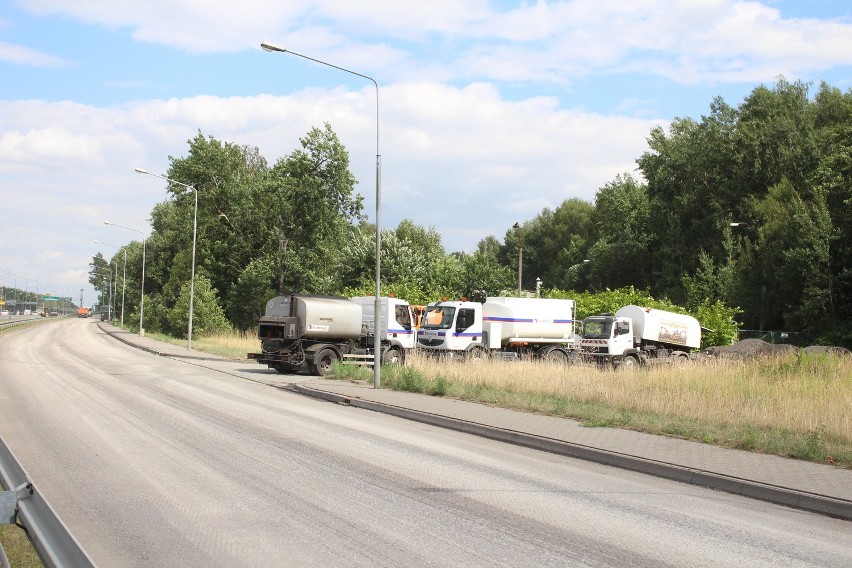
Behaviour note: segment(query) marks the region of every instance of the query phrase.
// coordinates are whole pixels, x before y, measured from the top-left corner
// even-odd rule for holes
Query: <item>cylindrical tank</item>
[[[699,322],[691,316],[650,308],[645,308],[634,305],[629,305],[621,308],[616,312],[615,317],[628,317],[633,321],[634,334],[645,340],[687,347],[696,349],[700,347],[701,339],[701,328]]]
[[[491,329],[500,328],[501,341],[517,338],[557,341],[572,341],[574,336],[575,301],[565,299],[522,298],[504,297],[488,297],[483,305],[483,321],[486,326],[493,324]]]
[[[292,299],[294,309],[292,314],[298,318],[300,327],[304,338],[316,339],[343,340],[356,338],[361,335],[362,319],[361,306],[347,298],[326,296],[302,296],[294,295]]]

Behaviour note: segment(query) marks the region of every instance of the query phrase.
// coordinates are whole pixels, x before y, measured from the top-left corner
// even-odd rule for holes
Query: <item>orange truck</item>
[[[77,317],[82,318],[90,317],[89,316],[89,312],[88,308],[83,307],[79,307],[77,311]]]

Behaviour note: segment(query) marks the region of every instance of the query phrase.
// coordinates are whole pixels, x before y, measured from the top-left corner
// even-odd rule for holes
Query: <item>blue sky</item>
[[[731,0],[641,1],[575,0],[530,2],[463,0],[345,2],[341,0],[272,2],[265,0],[0,0],[0,206],[4,212],[0,244],[0,279],[7,285],[17,276],[39,282],[39,290],[77,298],[82,287],[87,305],[94,296],[86,283],[87,264],[98,250],[111,257],[113,249],[93,244],[94,239],[121,246],[139,235],[105,226],[103,220],[146,230],[148,213],[166,195],[163,181],[133,173],[134,167],[165,173],[169,156],[185,156],[188,140],[199,131],[223,141],[258,147],[271,163],[290,153],[309,129],[328,121],[345,144],[371,221],[375,210],[375,90],[371,82],[291,55],[261,51],[264,40],[372,77],[379,83],[382,168],[382,225],[393,228],[405,217],[441,232],[446,250],[474,250],[478,241],[491,233],[501,240],[509,228],[573,197],[593,202],[596,190],[622,172],[633,173],[650,129],[678,116],[700,118],[716,95],[737,106],[757,84],[772,84],[778,76],[846,89],[852,88],[852,2],[835,0],[741,2]]]

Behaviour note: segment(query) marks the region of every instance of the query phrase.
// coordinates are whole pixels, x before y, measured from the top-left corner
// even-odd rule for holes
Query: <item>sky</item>
[[[339,0],[0,0],[0,284],[63,296],[91,305],[95,296],[87,281],[88,265],[98,251],[109,259],[119,247],[148,233],[151,209],[167,198],[165,181],[133,172],[136,167],[164,175],[172,158],[186,157],[189,140],[199,133],[223,141],[257,148],[271,164],[295,150],[308,130],[329,123],[347,149],[369,221],[375,222],[377,149],[381,157],[381,227],[394,228],[405,218],[440,232],[446,251],[474,251],[479,241],[492,234],[501,241],[515,222],[524,223],[574,197],[593,203],[597,190],[623,173],[641,177],[635,167],[653,127],[667,128],[674,117],[702,118],[717,95],[737,107],[757,85],[772,85],[780,77],[812,83],[812,95],[823,81],[844,91],[852,88],[852,3],[847,0],[529,0],[373,0],[362,2]],[[352,72],[343,71],[287,53],[266,52],[259,47],[265,41]],[[104,220],[136,231],[105,225]]]

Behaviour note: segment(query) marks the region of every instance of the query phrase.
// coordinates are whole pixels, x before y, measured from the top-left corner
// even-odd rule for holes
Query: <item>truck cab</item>
[[[417,334],[418,346],[429,350],[449,352],[459,351],[463,352],[480,351],[484,350],[483,341],[483,321],[482,304],[476,302],[454,301],[431,302],[427,307],[422,317],[420,329]]]
[[[636,347],[633,330],[633,323],[630,318],[607,315],[601,315],[584,318],[581,346],[585,354],[600,355],[620,356]]]
[[[390,346],[406,350],[414,348],[415,344],[415,338],[414,319],[411,307],[406,301],[392,297],[380,297],[380,312],[378,331],[375,325],[375,296],[358,296],[351,299],[362,307],[362,323],[368,336],[377,336],[381,342],[386,343]]]

